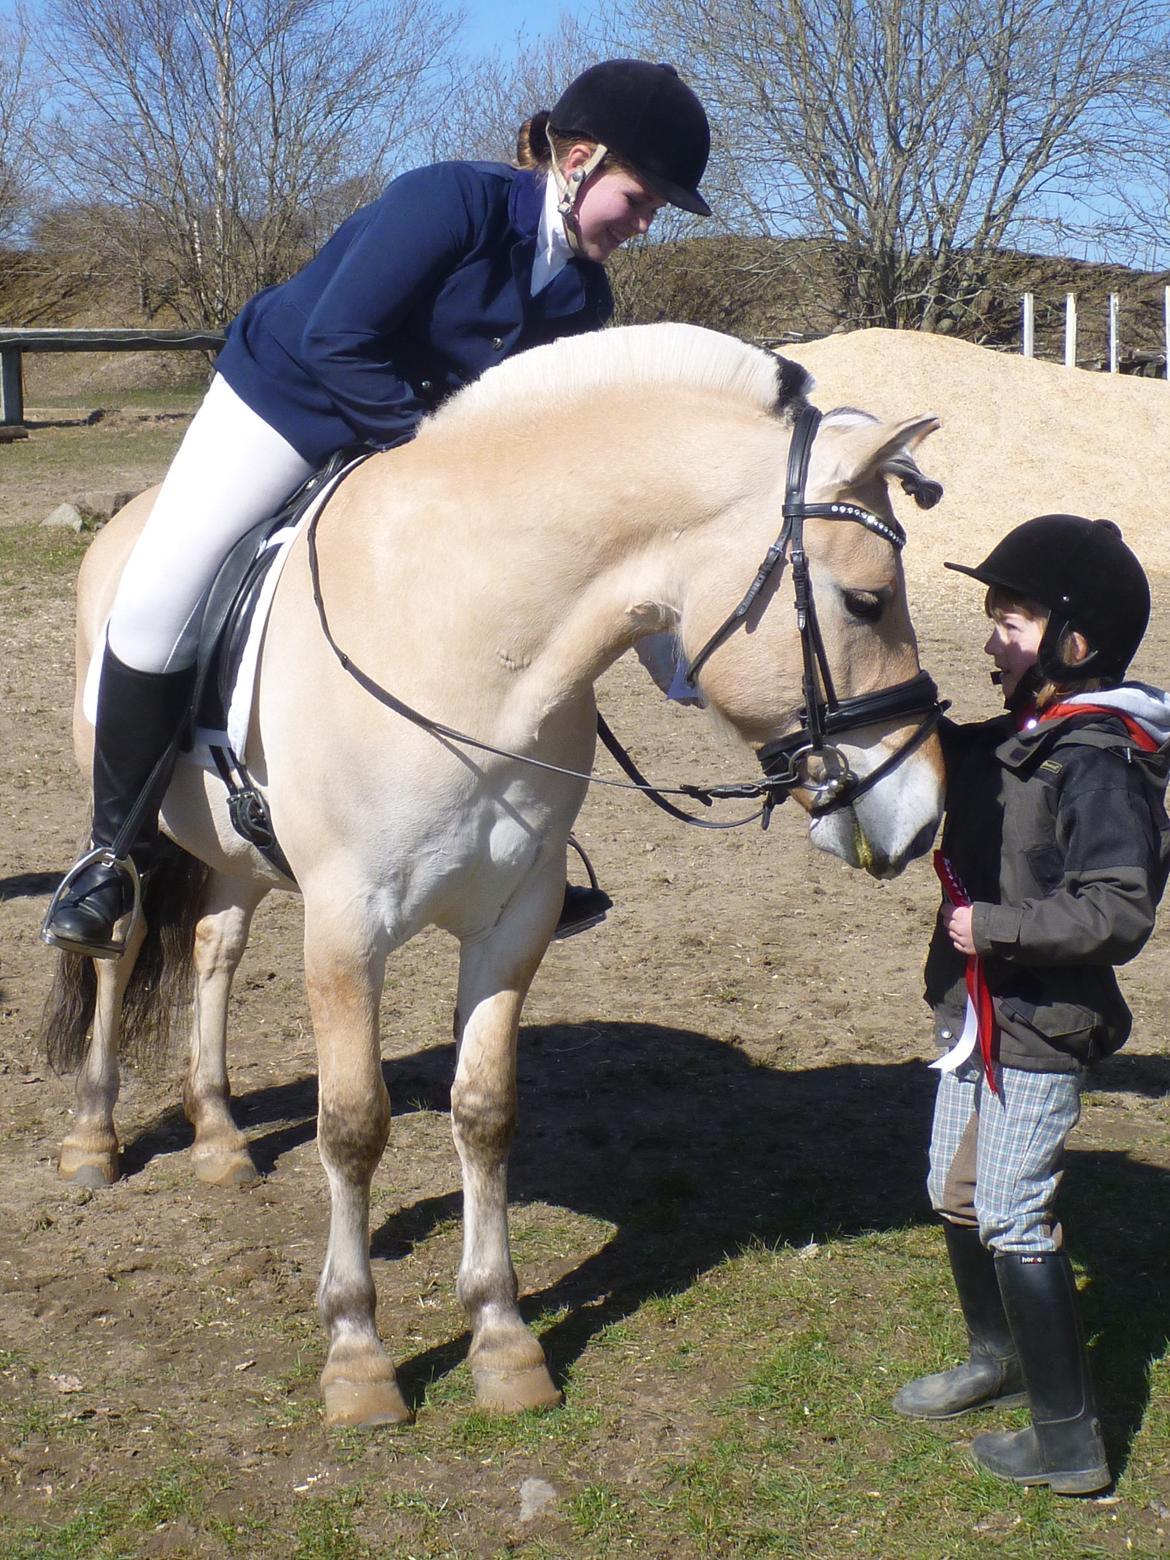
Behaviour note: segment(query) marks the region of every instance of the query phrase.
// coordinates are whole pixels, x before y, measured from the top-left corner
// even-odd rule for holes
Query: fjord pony
[[[804,371],[729,338],[686,326],[645,326],[577,338],[506,361],[425,422],[412,444],[369,460],[344,482],[321,515],[319,581],[333,636],[364,674],[427,715],[515,754],[587,773],[595,742],[594,680],[643,636],[667,632],[693,657],[743,594],[779,529],[793,411],[803,405]],[[333,1204],[319,1299],[330,1347],[321,1380],[328,1422],[370,1424],[409,1417],[374,1322],[375,1292],[369,1258],[369,1187],[391,1124],[380,1054],[378,1012],[387,955],[428,924],[460,941],[452,1128],[463,1172],[465,1233],[457,1290],[471,1322],[470,1362],[481,1407],[508,1411],[557,1401],[539,1344],[521,1320],[508,1240],[506,1169],[515,1116],[515,1052],[520,1011],[561,909],[567,839],[586,781],[467,747],[414,726],[375,700],[343,667],[321,630],[303,535],[281,577],[263,647],[248,758],[304,900],[306,980],[319,1060],[318,1141]],[[255,907],[270,889],[294,887],[231,830],[220,781],[184,760],[162,808],[166,832],[208,868],[194,926],[195,1018],[184,1104],[195,1129],[194,1164],[203,1180],[233,1184],[256,1174],[229,1109],[225,1046],[227,996]],[[816,518],[804,531],[820,627],[838,693],[845,698],[903,683],[919,671],[898,549],[879,533],[843,519]],[[801,705],[801,656],[788,572],[778,568],[741,626],[704,664],[699,682],[710,709],[754,748],[792,731]],[[809,819],[813,844],[886,876],[929,845],[941,808],[941,761],[932,735],[852,805]],[[119,961],[97,966],[94,1039],[56,1037],[56,1059],[80,1064],[75,1123],[61,1150],[60,1174],[93,1185],[116,1177],[119,1012],[141,936]],[[915,468],[910,453],[938,424],[926,416],[885,426],[861,413],[827,414],[811,450],[808,499],[846,499],[890,523],[887,479]],[[94,540],[80,579],[78,689],[151,495],[143,495]],[[857,774],[869,773],[904,743],[915,725],[903,714],[840,739]],[[88,773],[92,740],[79,698],[75,718],[78,758]]]

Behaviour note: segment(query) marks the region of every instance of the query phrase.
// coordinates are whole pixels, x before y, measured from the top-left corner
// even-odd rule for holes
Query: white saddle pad
[[[274,595],[290,548],[298,533],[306,527],[333,491],[344,471],[331,480],[314,499],[295,525],[281,529],[268,539],[263,550],[278,549],[277,555],[263,580],[229,702],[226,732],[196,728],[191,752],[181,756],[210,771],[218,772],[210,751],[211,747],[227,748],[242,765],[247,763],[247,741],[254,700],[259,651]],[[83,697],[83,711],[87,720],[95,724],[102,662],[108,631],[108,618],[90,660]]]

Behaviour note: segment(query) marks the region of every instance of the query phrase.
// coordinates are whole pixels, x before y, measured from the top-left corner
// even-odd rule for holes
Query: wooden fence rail
[[[226,338],[223,330],[155,330],[135,328],[75,329],[0,327],[0,428],[24,425],[24,407],[22,359],[25,353],[93,351],[112,352],[173,350],[218,351]]]

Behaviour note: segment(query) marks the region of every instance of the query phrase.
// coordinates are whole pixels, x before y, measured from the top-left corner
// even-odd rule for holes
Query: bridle
[[[599,713],[598,735],[630,780],[623,782],[568,768],[490,744],[426,716],[383,687],[356,665],[334,638],[325,610],[316,541],[321,506],[312,515],[306,538],[313,595],[324,637],[345,671],[379,703],[441,740],[596,784],[641,791],[675,819],[704,828],[733,829],[760,819],[766,829],[773,809],[797,789],[812,793],[812,814],[819,817],[853,803],[919,747],[933,731],[947,705],[939,701],[935,682],[924,672],[890,688],[843,700],[836,696],[814,605],[808,562],[802,541],[805,518],[835,518],[856,521],[901,550],[906,535],[896,520],[886,521],[858,506],[842,502],[807,504],[804,495],[812,444],[821,421],[820,411],[805,403],[797,415],[789,452],[782,530],[766,554],[747,593],[692,661],[686,679],[692,686],[704,662],[743,622],[767,581],[788,554],[791,563],[802,652],[803,721],[798,730],[758,750],[764,780],[725,784],[656,785],[647,781]],[[851,768],[846,754],[828,739],[859,728],[915,715],[922,717],[910,738],[873,770],[860,777]],[[666,800],[672,794],[708,805],[717,800],[761,798],[761,808],[750,816],[719,823],[689,814]],[[820,778],[809,774],[810,759],[821,764]]]
[[[692,685],[705,661],[743,623],[765,584],[787,555],[790,562],[802,656],[803,722],[797,730],[757,751],[766,779],[769,804],[774,805],[799,788],[812,795],[811,812],[818,817],[854,803],[923,743],[936,726],[947,705],[939,701],[937,687],[926,671],[889,688],[841,700],[836,693],[815,606],[807,554],[804,548],[804,521],[809,518],[846,519],[860,524],[901,551],[906,542],[905,532],[893,516],[888,522],[860,506],[842,502],[808,503],[805,494],[811,451],[823,414],[807,403],[798,412],[789,451],[781,532],[769,549],[747,593],[692,660],[685,680]],[[853,770],[844,751],[830,739],[860,728],[912,716],[922,717],[913,733],[896,751],[862,777]],[[815,759],[820,775],[814,779],[809,765]]]

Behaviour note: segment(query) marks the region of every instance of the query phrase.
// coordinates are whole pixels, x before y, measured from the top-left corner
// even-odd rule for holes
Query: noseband
[[[791,568],[802,655],[802,723],[796,731],[759,749],[758,755],[765,775],[766,807],[782,801],[795,789],[808,790],[813,798],[812,812],[818,817],[853,804],[927,739],[947,706],[939,700],[936,684],[924,670],[902,684],[843,700],[837,697],[815,608],[808,560],[804,547],[804,521],[808,518],[847,519],[860,524],[901,551],[907,536],[896,520],[886,521],[860,506],[841,502],[807,503],[805,493],[811,449],[822,418],[819,410],[807,404],[798,413],[789,452],[782,530],[768,551],[746,595],[692,661],[686,679],[693,685],[704,662],[743,623],[765,584],[787,555]],[[868,726],[916,716],[922,717],[910,738],[873,770],[861,777],[851,768],[847,754],[830,739]],[[814,779],[809,763],[815,760],[820,774]]]

